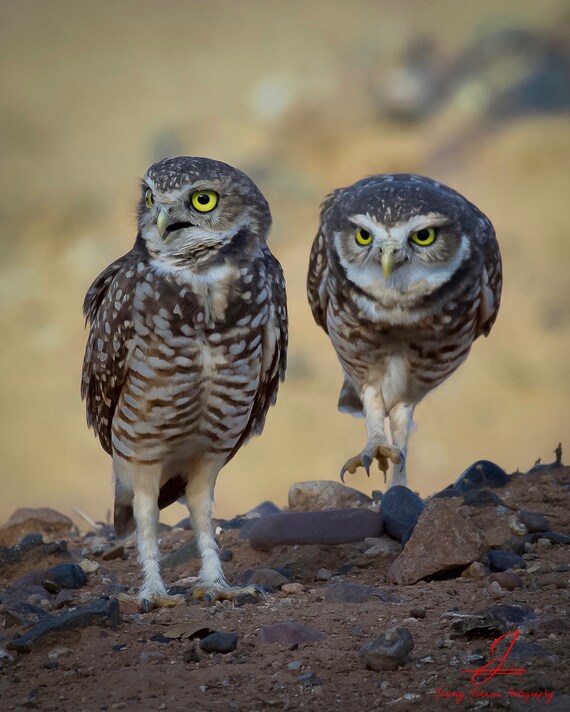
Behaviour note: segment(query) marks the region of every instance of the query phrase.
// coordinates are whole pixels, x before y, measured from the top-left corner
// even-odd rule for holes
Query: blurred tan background
[[[419,172],[448,183],[474,201],[494,222],[503,253],[505,282],[502,310],[490,338],[476,342],[468,363],[419,407],[409,460],[410,485],[424,495],[446,485],[475,459],[490,458],[509,470],[529,468],[539,456],[547,462],[560,439],[568,446],[570,346],[569,132],[570,62],[568,44],[570,17],[566,0],[484,0],[472,2],[410,0],[279,2],[275,1],[97,2],[6,0],[0,3],[1,150],[0,375],[1,402],[0,523],[18,506],[50,506],[69,514],[75,505],[95,518],[104,518],[112,504],[111,463],[86,427],[79,386],[85,335],[81,313],[83,295],[96,274],[133,244],[138,183],[150,162],[170,154],[204,155],[224,160],[248,172],[269,199],[275,217],[270,246],[283,264],[288,283],[291,339],[289,373],[262,437],[253,440],[223,472],[218,483],[216,514],[230,517],[268,498],[283,506],[291,483],[304,479],[337,479],[341,464],[364,445],[364,423],[335,411],[342,376],[330,343],[312,321],[304,286],[309,250],[317,226],[319,201],[332,189],[377,172]],[[348,483],[369,492],[383,486],[379,473],[369,480],[362,474],[348,477]],[[177,504],[162,515],[168,523],[185,515]]]

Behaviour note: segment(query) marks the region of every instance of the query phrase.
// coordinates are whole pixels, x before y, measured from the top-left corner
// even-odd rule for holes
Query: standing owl
[[[254,183],[242,172],[226,164],[205,158],[181,157],[158,161],[144,175],[138,213],[138,234],[132,250],[105,269],[88,289],[83,309],[90,326],[83,367],[82,396],[86,401],[87,421],[112,459],[115,484],[115,530],[122,535],[136,529],[144,580],[139,598],[142,609],[170,604],[161,575],[158,539],[159,510],[185,495],[201,559],[200,574],[194,595],[209,600],[230,598],[243,589],[230,587],[224,578],[210,522],[214,488],[220,470],[253,434],[261,433],[269,406],[275,403],[279,382],[285,374],[287,337],[286,295],[282,270],[266,243],[272,220],[268,203]]]
[[[367,471],[375,458],[386,478],[389,460],[394,464],[390,485],[406,485],[406,456],[415,406],[432,390],[452,374],[467,357],[474,339],[489,333],[498,312],[502,282],[500,253],[491,222],[472,204],[455,191],[429,178],[413,175],[376,175],[330,193],[323,203],[318,233],[312,246],[308,277],[308,298],[315,320],[329,335],[345,374],[339,401],[339,411],[366,417],[368,441],[361,453],[349,459],[341,470],[341,479],[361,466]],[[391,443],[385,431],[386,417],[390,424]]]

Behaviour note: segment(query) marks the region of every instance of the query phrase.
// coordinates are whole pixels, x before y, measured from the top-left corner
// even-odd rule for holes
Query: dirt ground
[[[392,586],[386,573],[394,557],[364,557],[365,544],[335,546],[284,546],[267,553],[253,551],[238,529],[224,529],[218,537],[222,552],[232,551],[234,557],[223,565],[230,581],[239,582],[253,570],[276,567],[287,573],[289,580],[302,584],[302,591],[287,594],[281,589],[268,594],[267,599],[237,607],[227,602],[210,606],[191,600],[171,608],[140,614],[133,599],[140,577],[134,549],[126,548],[122,559],[98,561],[99,569],[88,577],[88,584],[74,592],[66,608],[83,605],[101,595],[113,595],[118,583],[129,587],[121,599],[121,621],[117,628],[95,627],[52,635],[39,641],[29,654],[11,654],[14,659],[0,671],[2,710],[67,710],[75,712],[116,709],[187,711],[343,710],[418,709],[513,709],[517,710],[568,709],[570,691],[569,570],[568,545],[537,543],[526,548],[527,569],[518,569],[524,587],[496,593],[487,577],[474,580],[456,572],[448,577],[405,586]],[[507,528],[497,533],[511,515],[523,509],[544,514],[555,531],[570,534],[570,467],[513,475],[507,487],[493,491],[504,500],[507,510],[500,517],[496,506],[466,507],[456,498],[449,500],[486,535],[489,543],[517,535]],[[473,614],[500,604],[529,607],[532,621],[506,627],[511,632],[520,627],[521,653],[510,657],[508,666],[526,670],[519,677],[497,676],[475,689],[466,670],[478,669],[493,657],[489,648],[501,631],[491,629],[467,634],[455,629],[460,614]],[[407,661],[396,671],[376,672],[364,668],[357,650],[392,627],[408,628],[416,643]],[[286,621],[304,624],[327,635],[322,641],[297,645],[264,644],[259,637],[264,626]],[[231,653],[204,653],[193,638],[168,638],[175,624],[186,623],[186,633],[203,629],[238,633],[238,647]],[[374,585],[386,593],[363,603],[327,602],[326,587],[340,581]],[[165,572],[166,581],[179,592],[189,589],[188,577],[197,575],[197,559]],[[162,550],[166,555],[191,539],[191,532],[176,527],[162,535]],[[82,536],[67,542],[74,559],[79,560],[93,536]],[[3,586],[30,571],[30,563],[4,570]],[[0,649],[24,629],[13,626],[0,632]],[[316,572],[324,567],[334,575],[331,581],[316,581]],[[538,696],[527,700],[508,691]]]

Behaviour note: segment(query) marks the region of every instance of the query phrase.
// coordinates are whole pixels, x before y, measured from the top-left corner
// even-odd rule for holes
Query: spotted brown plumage
[[[390,460],[394,466],[390,484],[406,484],[405,462],[414,409],[426,394],[449,377],[467,357],[474,339],[491,332],[499,307],[502,281],[501,257],[492,225],[482,212],[457,192],[427,177],[404,174],[373,176],[331,193],[323,202],[319,228],[311,250],[307,284],[309,302],[316,323],[329,335],[345,374],[338,409],[366,418],[368,441],[362,452],[345,463],[340,477],[362,465],[368,471],[375,458],[385,474]],[[387,439],[385,419],[389,419],[392,442]]]
[[[157,162],[145,174],[139,211],[139,232],[133,249],[102,272],[87,293],[83,309],[91,327],[83,367],[82,395],[86,400],[88,422],[112,457],[116,488],[115,523],[118,533],[128,533],[136,519],[139,548],[145,574],[141,597],[144,606],[164,604],[166,593],[160,574],[157,535],[159,509],[185,495],[203,562],[196,594],[211,597],[229,597],[236,593],[224,580],[210,524],[213,491],[218,472],[251,436],[262,431],[268,409],[276,401],[278,386],[285,374],[287,337],[286,293],[281,267],[265,243],[272,221],[267,203],[253,182],[237,169],[209,159],[182,157]]]

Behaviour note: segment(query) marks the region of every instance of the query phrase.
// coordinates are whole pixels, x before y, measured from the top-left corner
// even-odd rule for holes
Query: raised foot
[[[213,584],[206,584],[203,582],[198,582],[193,590],[193,598],[211,604],[217,601],[227,600],[231,601],[237,597],[243,595],[250,595],[260,599],[265,598],[265,594],[262,589],[254,585],[241,587],[239,586],[231,586],[225,582],[217,582]]]
[[[141,593],[138,600],[139,610],[143,613],[147,613],[154,609],[161,608],[172,608],[185,602],[185,598],[182,594],[171,595],[159,593],[148,595]]]
[[[386,479],[386,474],[390,460],[394,464],[400,464],[403,459],[403,455],[400,450],[391,446],[381,444],[371,448],[367,447],[358,455],[349,459],[341,469],[340,477],[343,484],[346,471],[353,475],[359,467],[364,467],[368,476],[370,476],[370,466],[375,458],[378,462],[378,467],[384,474],[384,479]]]

